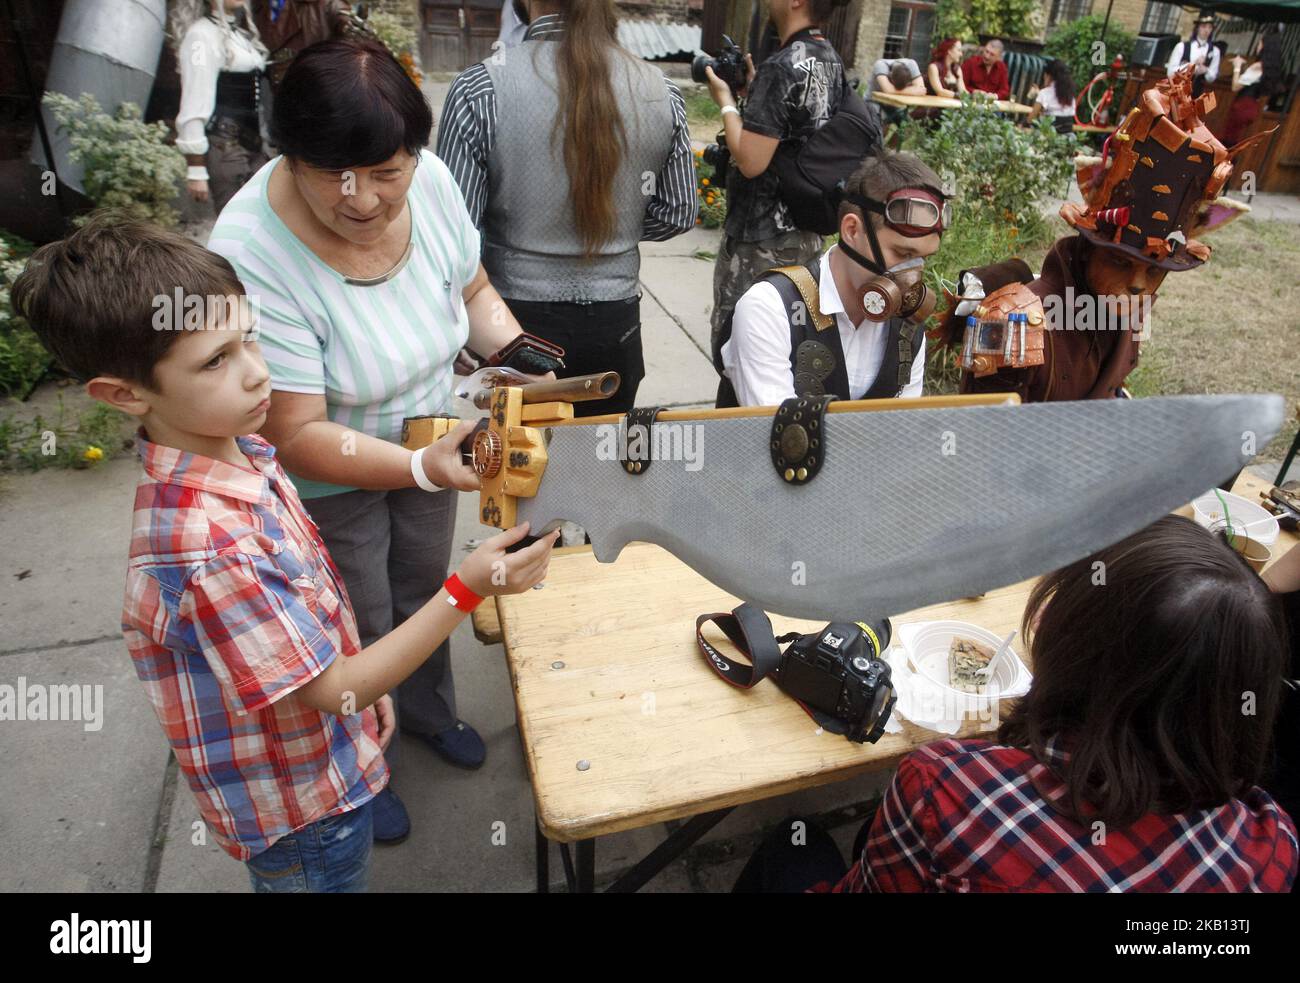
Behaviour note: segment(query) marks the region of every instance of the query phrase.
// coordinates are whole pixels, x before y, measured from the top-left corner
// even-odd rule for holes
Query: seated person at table
[[[949,38],[940,43],[934,50],[926,73],[929,92],[940,97],[955,98],[968,93],[961,69],[962,46],[959,38]]]
[[[906,95],[922,95],[926,93],[925,84],[919,68],[914,60],[909,58],[887,59],[881,58],[873,66],[870,84],[870,91]]]
[[[1265,785],[1281,806],[1293,816],[1300,815],[1300,692],[1295,681],[1300,679],[1300,547],[1293,547],[1265,570],[1261,577],[1280,598],[1287,617],[1291,643],[1290,662],[1283,672],[1292,685],[1284,687],[1275,738],[1275,756],[1271,777],[1265,781]]]
[[[1041,86],[1034,97],[1031,111],[1026,122],[1031,124],[1040,116],[1045,115],[1051,117],[1057,130],[1061,132],[1072,132],[1076,109],[1074,84],[1068,65],[1058,59],[1049,63],[1045,68]]]
[[[923,323],[934,303],[922,282],[925,258],[937,251],[949,212],[938,176],[915,155],[885,152],[866,158],[849,180],[839,214],[840,241],[810,264],[769,270],[742,296],[723,332],[722,357],[725,371],[718,393],[718,407],[775,405],[792,396],[832,394],[841,399],[920,397],[926,359]],[[817,307],[810,315],[804,298]],[[881,291],[895,296],[889,303]]]
[[[977,53],[962,63],[962,72],[967,88],[972,92],[983,93],[993,98],[1004,100],[1009,98],[1010,91],[1008,71],[1002,59],[1004,47],[999,39],[992,39],[980,48]]]
[[[1289,652],[1281,606],[1241,557],[1191,519],[1169,515],[1131,537],[1041,579],[1031,591],[1023,622],[1034,673],[1031,689],[1004,718],[996,740],[942,739],[905,757],[870,828],[863,855],[835,890],[886,892],[1200,892],[1289,891],[1296,875],[1298,854],[1294,822],[1257,783],[1265,771]]]
[[[528,532],[522,525],[484,541],[411,619],[365,648],[360,645],[353,611],[337,569],[270,445],[257,434],[270,406],[271,380],[257,341],[255,310],[229,261],[176,232],[100,214],[67,238],[38,249],[12,287],[12,303],[65,368],[85,381],[87,394],[139,420],[137,444],[144,470],[136,489],[122,626],[128,650],[212,838],[228,855],[245,862],[256,892],[365,891],[370,862],[374,800],[390,779],[383,754],[397,723],[389,691],[423,664],[483,595],[524,592],[544,577],[556,532],[511,555],[504,550]],[[467,420],[441,441],[414,453],[395,446],[373,480],[410,480],[413,463],[443,487],[475,488],[480,480],[460,459],[459,445],[473,426]]]

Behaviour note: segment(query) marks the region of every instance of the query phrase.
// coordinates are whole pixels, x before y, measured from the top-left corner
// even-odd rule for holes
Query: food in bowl
[[[982,692],[988,677],[979,674],[991,663],[995,653],[991,647],[985,646],[967,638],[955,636],[950,646],[948,655],[949,673],[949,684],[952,688],[963,692],[974,693]]]

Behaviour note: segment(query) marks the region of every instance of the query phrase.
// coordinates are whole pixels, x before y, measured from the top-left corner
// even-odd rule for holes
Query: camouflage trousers
[[[771,268],[808,263],[822,253],[823,236],[815,232],[792,230],[773,237],[752,242],[739,241],[728,235],[723,236],[715,262],[713,286],[713,307],[711,317],[711,351],[715,366],[721,371],[722,332],[740,298],[763,272]]]

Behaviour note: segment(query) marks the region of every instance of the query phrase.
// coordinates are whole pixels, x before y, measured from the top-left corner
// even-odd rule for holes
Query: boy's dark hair
[[[273,141],[286,157],[326,170],[374,166],[391,158],[401,148],[416,157],[427,144],[433,127],[433,114],[422,93],[383,44],[370,39],[347,39],[319,42],[300,52],[292,61],[274,98],[271,127]]]
[[[1056,807],[1077,820],[1126,827],[1148,813],[1170,814],[1219,807],[1257,783],[1267,763],[1283,673],[1289,657],[1287,630],[1280,603],[1244,560],[1208,531],[1182,516],[1169,516],[1110,547],[1042,578],[1032,589],[1021,628],[1027,638],[1037,618],[1030,645],[1035,681],[998,730],[1000,742],[1025,749],[1046,764],[1045,743],[1056,736],[1070,757],[1059,774],[1069,792]]]
[[[243,296],[244,290],[230,262],[192,240],[151,223],[100,211],[72,235],[36,250],[10,290],[13,310],[27,320],[46,348],[68,372],[83,382],[103,374],[156,388],[154,369],[181,332],[154,327],[161,297],[171,306],[179,288],[183,297]]]
[[[912,69],[901,59],[896,61],[890,66],[888,77],[892,85],[897,89],[903,89],[913,81],[917,76],[913,74]]]
[[[889,194],[902,188],[928,187],[941,192],[942,182],[929,166],[912,153],[883,150],[877,154],[866,157],[845,184],[845,193],[883,202]],[[852,212],[861,211],[860,207],[846,201],[840,205],[839,219]],[[877,229],[883,226],[883,216],[873,212],[868,215]]]

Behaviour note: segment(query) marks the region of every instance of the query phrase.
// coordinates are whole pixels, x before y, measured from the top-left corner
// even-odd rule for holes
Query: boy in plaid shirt
[[[67,238],[38,250],[12,288],[12,301],[49,349],[95,398],[139,419],[143,474],[137,489],[122,628],[136,668],[212,836],[230,855],[246,862],[257,891],[362,891],[366,887],[372,839],[369,804],[389,779],[382,752],[393,734],[394,716],[389,691],[418,667],[484,595],[526,591],[545,576],[556,533],[510,555],[504,549],[527,534],[522,525],[482,543],[425,607],[385,637],[362,650],[344,586],[313,524],[266,442],[256,435],[269,407],[270,377],[257,346],[254,313],[229,262],[190,240],[150,225],[100,216]],[[421,453],[429,479],[445,487],[468,487],[478,479],[460,460],[458,447],[473,425],[469,421]]]

